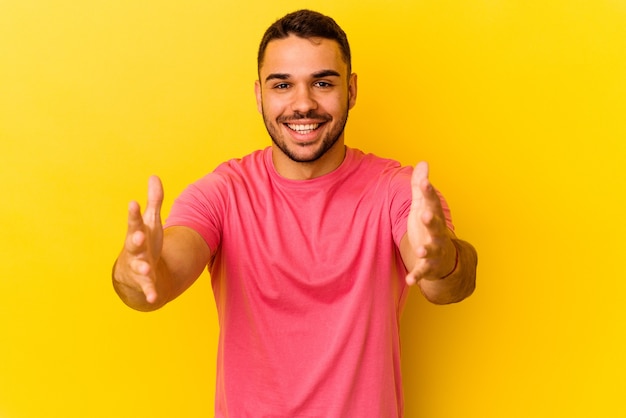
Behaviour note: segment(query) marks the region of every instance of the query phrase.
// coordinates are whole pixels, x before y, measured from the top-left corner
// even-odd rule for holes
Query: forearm
[[[453,272],[443,279],[433,280],[423,279],[418,282],[420,289],[426,298],[431,302],[437,304],[447,304],[459,302],[471,295],[475,288],[477,260],[477,253],[471,244],[462,240],[456,238],[452,238],[457,249],[458,260]]]

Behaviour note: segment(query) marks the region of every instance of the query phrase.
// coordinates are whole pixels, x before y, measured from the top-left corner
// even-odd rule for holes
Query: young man
[[[471,245],[455,237],[446,203],[428,181],[428,166],[422,162],[414,169],[344,146],[344,127],[357,96],[357,76],[351,72],[350,49],[344,32],[331,18],[304,9],[286,16],[269,27],[260,45],[258,60],[257,103],[272,141],[272,146],[224,164],[189,187],[175,202],[164,230],[159,215],[164,191],[158,177],[150,178],[147,207],[143,215],[135,201],[129,207],[127,239],[113,269],[113,284],[121,299],[133,309],[147,311],[159,308],[186,290],[208,265],[211,276],[220,325],[215,417],[402,417],[403,401],[400,372],[399,318],[409,287],[416,284],[428,300],[440,304],[459,302],[474,290],[477,255]]]

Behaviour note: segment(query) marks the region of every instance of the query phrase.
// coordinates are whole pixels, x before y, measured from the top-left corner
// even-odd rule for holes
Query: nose
[[[315,99],[314,94],[308,86],[300,86],[294,89],[294,94],[292,103],[291,107],[292,111],[301,113],[305,114],[309,111],[317,108],[317,103]]]

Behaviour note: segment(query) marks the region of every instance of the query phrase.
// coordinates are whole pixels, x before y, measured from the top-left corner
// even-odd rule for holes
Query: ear
[[[258,112],[262,114],[262,95],[260,82],[257,79],[255,82],[255,92],[257,107]]]
[[[356,102],[357,94],[357,74],[353,72],[350,76],[349,80],[348,91],[349,105],[349,109],[351,109],[355,106]]]

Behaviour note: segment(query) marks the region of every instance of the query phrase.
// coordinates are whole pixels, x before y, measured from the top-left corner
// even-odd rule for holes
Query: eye
[[[275,87],[272,88],[279,90],[283,90],[289,88],[289,84],[287,83],[279,83],[273,86]]]
[[[333,86],[334,85],[326,81],[317,81],[315,84],[315,86],[322,88],[329,88]]]

